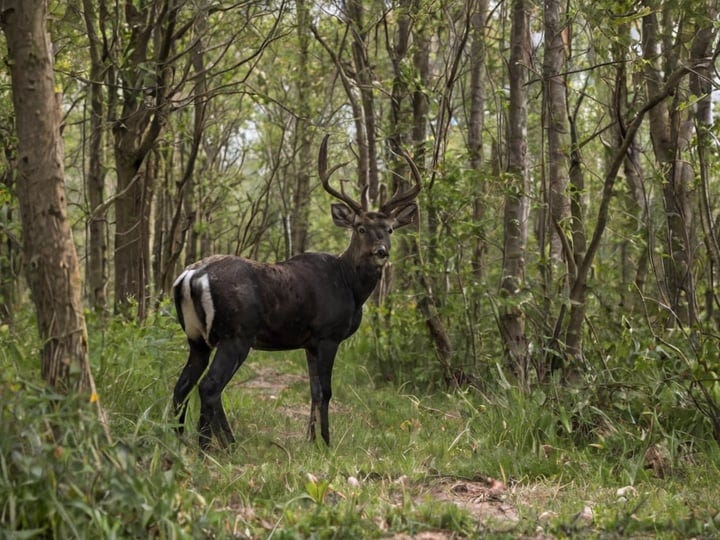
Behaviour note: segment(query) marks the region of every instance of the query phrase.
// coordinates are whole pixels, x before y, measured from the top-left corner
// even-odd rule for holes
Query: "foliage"
[[[0,499],[4,501],[0,513],[0,527],[5,535],[16,538],[49,537],[53,538],[82,537],[110,538],[129,537],[194,538],[207,535],[216,528],[222,516],[210,509],[202,496],[188,486],[188,475],[180,454],[165,447],[159,439],[149,452],[137,453],[137,441],[131,435],[112,443],[106,440],[93,407],[79,398],[59,395],[26,380],[4,376],[0,388],[3,404],[0,426],[0,471]]]
[[[719,162],[715,142],[703,151],[693,112],[701,103],[684,78],[662,104],[678,125],[677,161],[691,165],[685,235],[693,297],[673,296],[668,274],[675,251],[667,238],[669,165],[656,157],[651,123],[644,122],[613,187],[606,227],[585,288],[581,354],[572,357],[567,380],[541,371],[522,389],[508,371],[498,315],[508,308],[521,308],[531,363],[540,368],[565,355],[564,316],[574,305],[569,292],[577,238],[571,235],[571,222],[589,237],[595,229],[606,175],[623,131],[651,94],[645,84],[686,64],[698,28],[718,32],[711,2],[660,2],[652,9],[627,2],[566,2],[564,81],[583,183],[573,195],[581,208],[579,216],[555,225],[548,217],[548,117],[544,102],[542,9],[530,9],[528,105],[529,226],[523,281],[513,297],[502,296],[503,208],[509,189],[506,174],[510,3],[496,3],[482,18],[484,112],[479,164],[471,160],[473,37],[466,34],[475,3],[401,2],[365,5],[356,19],[344,11],[349,4],[320,2],[309,6],[312,29],[299,26],[298,4],[175,2],[183,37],[173,42],[167,66],[172,80],[160,135],[142,167],[152,207],[145,249],[150,306],[144,322],[88,312],[90,358],[113,441],[107,442],[92,409],[81,397],[57,395],[37,383],[39,340],[19,281],[21,233],[13,184],[14,137],[7,77],[0,75],[0,136],[6,161],[0,186],[0,460],[0,537],[379,537],[442,530],[453,536],[710,536],[718,534],[720,399],[716,236]],[[191,258],[227,251],[270,261],[286,257],[295,205],[305,204],[309,214],[308,248],[340,253],[348,233],[331,225],[329,199],[313,178],[314,149],[323,133],[332,133],[331,163],[358,157],[339,171],[348,193],[359,193],[361,144],[375,142],[380,183],[394,184],[395,142],[413,154],[424,178],[419,230],[393,236],[391,293],[383,302],[368,302],[360,331],[342,346],[336,367],[333,420],[337,443],[329,450],[303,441],[308,395],[302,354],[252,354],[224,395],[239,441],[231,450],[199,454],[193,428],[176,442],[168,400],[186,354],[184,340],[163,297],[177,270]],[[93,2],[51,3],[57,86],[62,91],[68,198],[77,244],[90,259],[89,219],[101,213],[113,238],[116,178],[111,125],[125,94],[116,81],[141,72],[142,97],[151,105],[158,92],[154,63],[133,64],[126,17],[135,9],[161,3],[106,3],[118,16],[94,20],[107,45],[103,152],[105,209],[91,209],[87,192],[90,61],[83,9]],[[455,487],[492,478],[506,486],[499,497],[517,510],[517,519],[484,519]],[[447,358],[438,353],[420,305],[431,295],[452,349]],[[652,16],[662,17],[659,59],[666,67],[650,74],[654,58],[643,51]],[[565,234],[565,263],[553,266],[548,239],[555,226]],[[673,302],[679,299],[698,310],[691,325]],[[306,200],[298,201],[300,176],[311,181]],[[705,77],[717,88],[717,56]],[[706,126],[709,140],[717,140],[720,122]],[[307,45],[306,71],[302,73],[299,42]],[[197,420],[197,402],[191,398],[188,425]],[[111,267],[117,246],[103,245]],[[370,118],[376,123],[372,134],[359,121]],[[401,51],[401,32],[407,31],[407,50]],[[427,44],[427,74],[420,60]],[[700,192],[710,200],[701,213]]]
[[[332,419],[336,442],[330,449],[304,441],[309,398],[302,355],[253,352],[226,392],[227,410],[239,442],[230,449],[199,453],[192,421],[197,419],[197,400],[191,399],[189,433],[177,440],[168,409],[170,393],[185,356],[183,336],[164,305],[141,325],[118,318],[89,318],[99,397],[110,419],[113,442],[107,442],[93,407],[78,396],[60,396],[33,381],[35,341],[31,317],[18,317],[16,329],[4,328],[0,335],[2,417],[0,423],[0,527],[2,535],[30,537],[279,537],[368,538],[436,531],[458,536],[493,535],[608,535],[711,536],[719,532],[716,486],[720,478],[720,453],[708,422],[671,374],[665,354],[629,329],[607,358],[608,368],[566,387],[551,382],[524,393],[496,376],[482,385],[447,391],[418,382],[413,385],[381,383],[366,354],[374,339],[367,326],[341,349],[336,368]],[[409,352],[397,350],[397,361],[410,365]],[[483,489],[475,498],[468,489]]]

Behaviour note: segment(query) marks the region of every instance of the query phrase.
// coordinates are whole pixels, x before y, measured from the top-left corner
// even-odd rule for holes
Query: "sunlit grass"
[[[2,450],[0,527],[9,534],[22,528],[27,536],[127,537],[140,534],[151,537],[370,538],[434,531],[450,536],[592,535],[709,536],[720,533],[717,492],[720,460],[716,443],[668,428],[660,412],[628,415],[598,403],[592,391],[551,386],[525,393],[499,384],[482,389],[422,391],[417,385],[379,384],[372,373],[363,343],[353,342],[341,348],[334,374],[334,396],[330,411],[332,447],[306,441],[309,398],[303,353],[252,353],[224,393],[225,408],[238,443],[230,448],[201,453],[197,441],[197,395],[192,394],[185,436],[176,436],[169,405],[172,389],[186,356],[184,340],[171,316],[159,314],[142,326],[116,320],[91,326],[93,362],[100,400],[110,416],[113,444],[106,442],[90,408],[43,390],[34,367],[36,347],[9,331],[0,337],[2,416],[0,443]],[[660,474],[649,466],[646,452],[657,445],[667,462]]]

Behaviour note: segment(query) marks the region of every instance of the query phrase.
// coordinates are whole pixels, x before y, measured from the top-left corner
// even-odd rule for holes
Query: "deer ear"
[[[352,228],[354,224],[355,212],[343,203],[333,203],[331,206],[331,212],[333,221],[337,226],[345,228]]]
[[[418,214],[418,206],[414,203],[410,203],[392,211],[392,217],[396,223],[395,228],[397,228],[414,223],[416,221]]]

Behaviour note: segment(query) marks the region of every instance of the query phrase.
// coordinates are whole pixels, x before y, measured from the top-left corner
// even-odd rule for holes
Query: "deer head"
[[[399,190],[386,202],[382,203],[377,211],[368,210],[367,185],[362,193],[360,203],[345,194],[342,184],[339,192],[329,184],[329,177],[346,163],[337,164],[327,171],[327,142],[330,135],[326,135],[321,144],[318,160],[318,171],[324,189],[334,197],[343,202],[331,204],[331,213],[335,225],[352,230],[351,242],[345,254],[355,265],[366,264],[381,269],[389,259],[391,242],[390,235],[396,229],[415,222],[418,212],[418,208],[415,199],[421,188],[420,173],[412,160],[407,154],[403,154],[410,167],[414,180],[414,186],[403,192]]]

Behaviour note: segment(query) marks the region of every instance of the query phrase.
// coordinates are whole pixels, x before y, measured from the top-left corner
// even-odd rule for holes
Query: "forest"
[[[0,261],[0,538],[412,538],[717,537],[720,533],[720,283],[720,6],[719,0],[467,0],[320,0],[0,0]],[[251,352],[222,395],[235,443],[199,448],[197,423],[203,421],[197,391],[188,397],[188,425],[179,436],[172,390],[188,358],[188,344],[175,311],[172,286],[185,267],[210,255],[229,254],[270,264],[309,252],[342,254],[352,238],[331,207],[340,197],[379,210],[419,185],[415,222],[393,234],[390,258],[364,307],[361,326],[339,349],[333,370],[332,445],[307,440],[306,427],[316,401],[304,351]],[[323,189],[325,152],[335,191]]]

